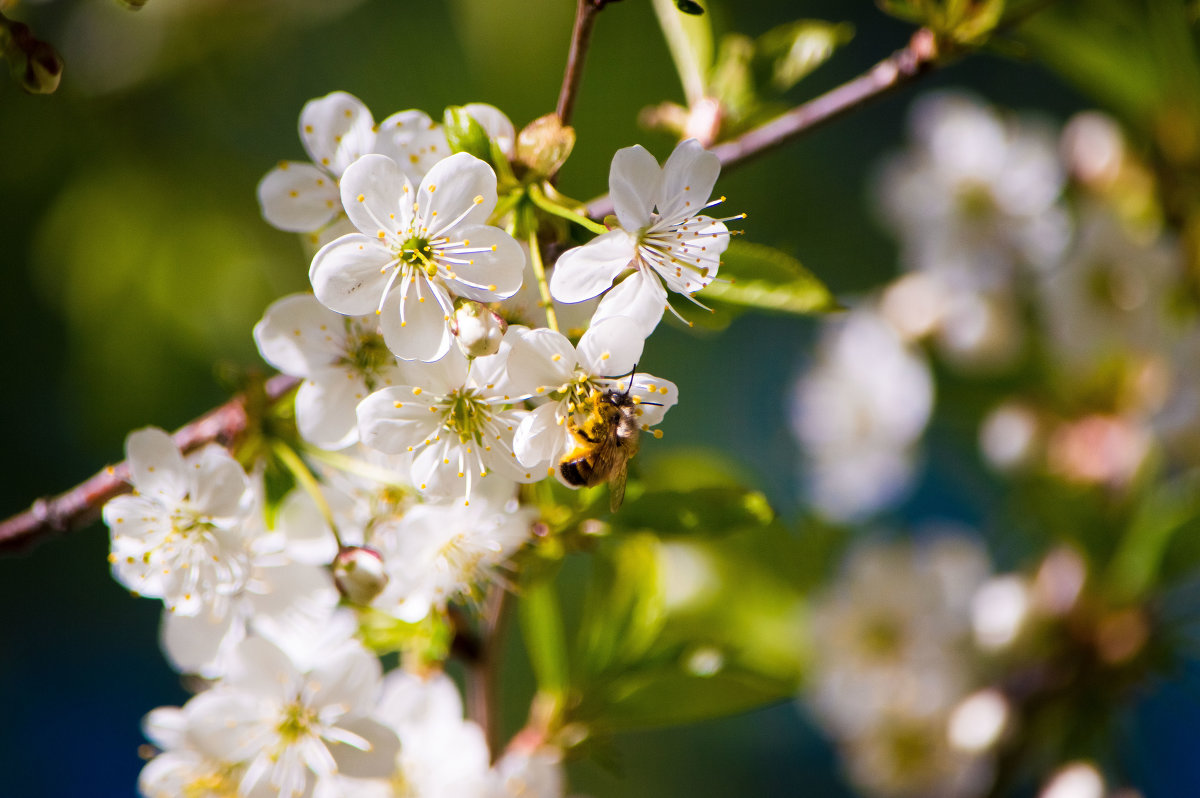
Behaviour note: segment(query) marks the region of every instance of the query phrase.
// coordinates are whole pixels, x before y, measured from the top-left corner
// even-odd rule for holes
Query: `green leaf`
[[[685,491],[706,488],[741,488],[752,483],[752,476],[743,467],[721,452],[700,447],[683,447],[663,450],[655,449],[638,456],[642,466],[638,476],[648,491]]]
[[[764,245],[733,241],[723,255],[719,278],[703,290],[699,298],[707,304],[725,305],[733,309],[753,309],[803,315],[828,312],[841,309],[828,288],[795,258],[779,250]]]
[[[560,698],[567,690],[569,668],[564,630],[558,596],[552,581],[545,579],[523,585],[518,607],[521,626],[530,660],[537,682],[539,691]]]
[[[650,534],[607,537],[596,551],[584,609],[568,720],[584,723],[597,732],[605,732],[691,722],[751,708],[795,695],[807,657],[806,602],[789,581],[802,551],[795,537],[777,525],[713,539],[662,539]]]
[[[769,66],[771,87],[778,92],[786,91],[827,61],[838,47],[847,43],[854,37],[854,27],[845,23],[833,23],[816,20],[798,20],[776,27],[759,37],[755,50],[758,58],[766,60]]]
[[[765,496],[761,492],[726,486],[679,491],[656,491],[643,493],[636,501],[629,502],[611,519],[613,528],[633,531],[648,530],[665,537],[681,535],[699,537],[731,534],[748,529],[761,528],[772,522],[775,516]]]
[[[619,545],[606,545],[596,554],[584,602],[577,648],[576,671],[573,685],[586,691],[588,685],[604,672],[621,669],[626,663],[638,661],[661,632],[663,614],[662,599],[657,586],[657,540],[648,534],[624,538]]]
[[[681,82],[688,105],[694,105],[706,96],[706,78],[712,63],[713,36],[709,15],[697,15],[681,16],[676,9],[683,10],[671,0],[653,0],[653,7]]]
[[[1200,518],[1200,470],[1194,470],[1184,474],[1157,488],[1146,497],[1136,511],[1109,566],[1108,579],[1111,594],[1118,602],[1138,600],[1160,582],[1167,552],[1172,539],[1179,531],[1195,524]],[[1194,567],[1196,559],[1186,558],[1188,567]]]

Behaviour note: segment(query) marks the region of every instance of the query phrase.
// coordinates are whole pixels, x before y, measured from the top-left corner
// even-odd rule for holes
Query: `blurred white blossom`
[[[933,380],[923,355],[903,341],[895,329],[867,305],[847,314],[827,321],[811,367],[797,378],[791,410],[792,427],[805,457],[804,487],[811,501],[821,513],[836,520],[851,521],[872,515],[899,500],[913,483],[917,444],[933,409]]]

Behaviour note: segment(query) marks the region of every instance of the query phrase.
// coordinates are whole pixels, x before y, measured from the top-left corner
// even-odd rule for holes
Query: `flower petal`
[[[414,394],[413,389],[405,387],[392,387],[375,392],[360,403],[357,409],[358,425],[362,442],[370,448],[393,454],[405,452],[422,444],[436,432],[440,418],[430,411],[431,404],[424,396]]]
[[[191,489],[191,502],[198,511],[216,518],[228,518],[239,514],[242,502],[249,487],[249,480],[241,465],[219,444],[209,444],[199,451],[191,454],[186,460],[192,480]]]
[[[565,423],[558,423],[559,402],[551,402],[535,409],[523,418],[516,431],[513,441],[513,449],[519,462],[524,466],[537,472],[547,469],[554,470],[571,445],[572,437]]]
[[[645,338],[642,333],[642,326],[633,318],[622,316],[614,316],[594,321],[582,337],[577,348],[579,364],[591,375],[613,377],[627,374],[635,367],[643,352]]]
[[[342,317],[325,307],[312,294],[293,294],[280,299],[270,305],[252,332],[263,359],[282,372],[296,376],[308,376],[314,368],[335,362],[342,353]]]
[[[234,653],[225,683],[268,701],[290,702],[303,681],[302,676],[294,663],[280,648],[261,638],[251,637],[240,643]]]
[[[450,226],[484,224],[495,207],[497,200],[496,176],[491,167],[483,161],[467,153],[459,152],[436,163],[421,181],[417,197],[418,213],[433,238],[449,232]]]
[[[309,682],[312,692],[309,697],[310,705],[319,710],[326,722],[342,717],[368,714],[374,709],[381,685],[382,673],[380,661],[361,646],[348,646],[337,650],[334,654],[318,664],[311,672]]]
[[[577,360],[576,350],[565,336],[546,327],[523,331],[514,343],[507,363],[508,381],[517,394],[535,394],[553,390],[571,380]]]
[[[311,380],[305,380],[298,389],[295,399],[296,424],[301,436],[306,440],[328,450],[340,450],[356,442],[358,438],[356,407],[369,393],[363,379],[352,370],[332,368],[319,370]]]
[[[447,281],[454,294],[482,302],[490,302],[510,297],[521,288],[525,266],[525,251],[515,239],[499,228],[485,225],[460,225],[455,228],[455,237],[465,243],[461,249],[485,251],[455,255],[456,248],[445,248],[441,252],[459,262],[443,263],[452,275]]]
[[[258,185],[257,193],[262,215],[269,224],[284,231],[301,233],[318,230],[331,220],[340,209],[340,195],[336,182],[327,174],[311,164],[295,162],[284,162],[266,174]]]
[[[623,230],[614,230],[597,237],[586,245],[568,250],[557,259],[549,281],[550,292],[555,300],[566,303],[582,302],[598,295],[610,287],[618,275],[631,265],[636,253],[635,247],[630,235]]]
[[[380,124],[375,143],[375,151],[389,157],[397,163],[413,185],[417,185],[433,165],[451,153],[443,131],[427,114],[418,110],[408,110],[391,115]]]
[[[341,179],[341,199],[348,217],[357,229],[366,236],[382,240],[406,235],[408,216],[402,213],[402,205],[411,207],[412,191],[400,166],[388,156],[369,153],[351,164]]]
[[[418,360],[425,363],[441,360],[451,346],[453,337],[448,329],[447,314],[441,302],[451,303],[443,289],[428,282],[423,276],[419,276],[401,297],[394,290],[389,297],[380,318],[380,325],[386,345],[395,356],[404,360]]]
[[[221,655],[226,652],[244,636],[244,626],[241,622],[234,624],[236,613],[228,612],[216,618],[205,612],[194,616],[186,616],[171,612],[163,612],[160,636],[162,647],[173,667],[181,673],[195,673],[207,678],[214,678],[222,675],[220,664]]]
[[[710,197],[720,170],[720,161],[716,155],[708,151],[695,139],[688,139],[678,144],[663,167],[661,187],[657,196],[659,215],[665,219],[681,219],[699,214]]]
[[[362,750],[357,746],[339,742],[329,743],[329,749],[337,763],[339,771],[348,776],[359,778],[389,778],[397,768],[397,757],[400,751],[400,742],[395,732],[377,721],[367,718],[356,718],[339,724],[338,728],[346,730],[365,742],[366,749]]]
[[[635,233],[650,223],[652,206],[659,195],[662,178],[662,171],[653,155],[639,145],[621,149],[615,154],[610,168],[609,187],[616,215],[623,229],[631,233]]]
[[[345,92],[338,91],[306,103],[300,115],[300,135],[306,150],[312,158],[314,163],[327,169],[335,176],[341,176],[348,166],[359,157],[371,151],[374,145],[373,119],[371,113],[359,99]]]
[[[127,438],[125,447],[133,485],[141,493],[152,498],[174,502],[182,500],[188,491],[189,483],[183,457],[171,437],[159,428],[145,428],[131,433]]]
[[[640,269],[632,274],[607,293],[601,301],[592,320],[593,325],[604,319],[617,316],[626,316],[639,327],[639,334],[648,338],[661,319],[667,304],[666,292],[656,274],[648,269]]]
[[[361,234],[350,234],[337,239],[322,247],[313,258],[309,275],[316,297],[323,305],[341,314],[360,316],[374,313],[377,309],[388,275],[382,272],[393,259],[391,250],[376,239]]]

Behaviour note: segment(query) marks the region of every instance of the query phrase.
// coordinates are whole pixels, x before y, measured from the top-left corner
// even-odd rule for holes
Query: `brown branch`
[[[478,633],[479,647],[475,658],[467,662],[466,687],[467,716],[482,727],[493,761],[503,752],[500,737],[501,731],[497,710],[497,685],[500,655],[499,647],[504,635],[504,628],[507,617],[508,591],[502,584],[493,584],[489,588],[483,605]]]
[[[103,504],[112,498],[130,490],[128,465],[125,461],[105,468],[81,484],[57,496],[40,498],[27,510],[0,523],[0,551],[15,551],[53,534],[61,534],[87,526],[98,518]],[[247,428],[248,419],[245,396],[237,396],[178,430],[173,436],[175,443],[186,453],[213,442],[228,446]],[[265,390],[268,400],[275,401],[292,390],[300,382],[297,378],[278,374],[266,382]]]
[[[911,38],[908,44],[858,77],[827,92],[729,141],[717,145],[710,150],[718,156],[723,167],[734,166],[777,148],[793,139],[914,81],[929,72],[941,62],[935,36],[928,29],[920,29]],[[613,212],[611,197],[605,196],[591,201],[586,208],[587,216],[600,220]]]
[[[619,0],[577,0],[577,7],[566,66],[556,108],[556,114],[563,126],[569,126],[582,76],[583,64],[587,53],[596,16],[607,4]]]

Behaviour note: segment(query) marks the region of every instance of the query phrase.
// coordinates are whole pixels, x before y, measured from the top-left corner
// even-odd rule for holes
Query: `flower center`
[[[432,245],[429,239],[421,236],[413,236],[402,242],[398,257],[400,261],[410,267],[423,270],[430,279],[438,274],[438,266],[433,257]]]
[[[378,386],[378,378],[388,366],[394,363],[394,357],[388,349],[382,336],[377,332],[356,324],[350,319],[346,319],[346,342],[340,364],[354,371],[362,376],[369,391],[374,391]]]
[[[444,427],[457,435],[461,443],[473,442],[481,443],[487,423],[491,420],[491,407],[480,398],[480,392],[476,389],[463,387],[454,390],[445,396],[440,404]]]
[[[318,720],[316,712],[297,701],[285,707],[282,719],[277,727],[277,732],[282,744],[289,745],[297,740],[310,734],[312,726]]]
[[[199,777],[187,783],[183,788],[182,798],[235,798],[238,794],[238,782],[230,771],[216,772]]]

